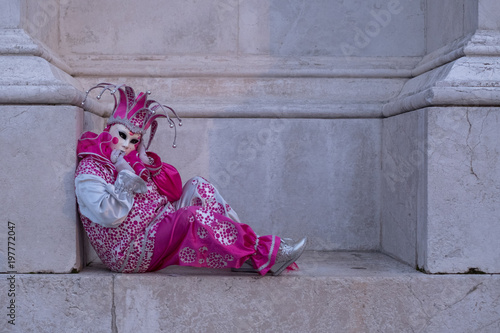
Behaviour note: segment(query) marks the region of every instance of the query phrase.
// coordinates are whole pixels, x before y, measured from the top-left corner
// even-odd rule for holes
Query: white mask
[[[125,126],[121,124],[113,124],[110,129],[109,132],[113,137],[118,139],[118,144],[111,144],[112,148],[125,152],[125,155],[128,155],[132,151],[136,150],[136,145],[140,142],[141,138],[141,134],[135,134],[132,132]]]

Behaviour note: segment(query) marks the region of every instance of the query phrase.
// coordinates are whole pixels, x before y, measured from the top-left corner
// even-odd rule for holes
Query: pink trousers
[[[237,215],[220,195],[213,185],[201,177],[195,177],[188,181],[184,186],[181,199],[175,203],[176,211],[169,214],[160,221],[155,237],[155,243],[153,255],[148,271],[156,271],[172,265],[218,268],[240,268],[246,260],[250,260],[261,275],[265,275],[274,264],[281,240],[275,235],[257,236],[250,226],[240,223]]]

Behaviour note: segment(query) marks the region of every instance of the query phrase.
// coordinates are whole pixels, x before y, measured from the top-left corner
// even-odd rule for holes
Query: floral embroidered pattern
[[[196,211],[196,219],[201,223],[205,225],[211,225],[215,220],[215,218],[212,211],[209,209],[205,207],[203,208],[201,208]]]
[[[193,198],[191,203],[193,207],[194,206],[203,206],[203,203],[201,199],[197,197],[196,197],[194,198]]]
[[[184,247],[179,253],[179,257],[182,262],[187,263],[191,263],[195,261],[196,259],[196,252],[195,250],[188,247]]]
[[[227,266],[227,263],[222,255],[214,252],[215,253],[210,253],[207,258],[207,266],[211,268],[223,268]]]
[[[124,222],[117,228],[107,228],[93,222],[81,214],[81,219],[90,241],[99,257],[111,270],[120,272],[145,272],[149,266],[155,241],[157,224],[150,226],[149,233],[145,233],[148,226],[158,215],[158,210],[166,207],[164,215],[167,215],[175,210],[165,197],[159,194],[154,183],[150,179],[147,183],[148,193],[135,195],[134,199],[135,203]],[[96,175],[108,183],[113,184],[115,180],[113,173],[101,163],[90,157],[86,157],[79,163],[75,176],[82,174]]]
[[[208,236],[208,232],[205,228],[201,227],[199,227],[197,231],[197,234],[200,239],[204,239]]]
[[[197,187],[197,190],[202,200],[204,199],[213,198],[214,194],[215,194],[215,190],[212,184],[208,183],[199,183]]]
[[[238,234],[236,227],[228,221],[216,221],[218,222],[211,227],[214,233],[214,237],[222,244],[228,246],[233,244],[236,242]]]

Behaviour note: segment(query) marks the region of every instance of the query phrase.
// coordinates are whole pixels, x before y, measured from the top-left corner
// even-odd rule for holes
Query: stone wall
[[[492,273],[499,272],[498,260],[500,253],[495,243],[498,215],[495,211],[492,199],[497,197],[498,179],[498,141],[494,137],[497,126],[496,114],[499,100],[498,81],[499,31],[498,2],[486,1],[463,1],[459,6],[455,1],[427,2],[427,53],[413,71],[414,77],[407,81],[399,95],[384,106],[384,119],[382,167],[383,190],[382,211],[382,250],[416,267],[432,273],[451,273],[480,271]]]
[[[494,234],[496,173],[484,174],[483,170],[496,168],[497,148],[493,131],[498,100],[499,33],[498,4],[493,0],[429,1],[422,0],[318,1],[145,1],[140,6],[122,1],[90,2],[1,0],[0,49],[1,57],[0,100],[3,122],[25,120],[19,136],[33,128],[51,128],[55,123],[65,127],[53,135],[58,142],[68,142],[64,149],[73,151],[76,139],[83,129],[101,130],[110,105],[89,100],[84,118],[79,107],[86,89],[100,82],[124,82],[141,90],[151,90],[154,98],[174,107],[185,119],[175,150],[170,148],[172,132],[162,128],[153,147],[166,160],[179,168],[184,179],[198,174],[213,180],[242,218],[260,233],[270,232],[290,237],[309,236],[311,250],[380,250],[429,272],[464,272],[471,268],[498,273],[498,251],[489,235]],[[71,173],[77,162],[50,145],[41,157],[33,153],[32,146],[12,144],[6,154],[18,165],[58,165],[40,169],[37,180],[2,176],[2,185],[10,189],[16,184],[24,184],[11,193],[28,193],[37,210],[23,211],[22,200],[5,207],[4,219],[16,219],[24,243],[19,243],[19,270],[66,272],[81,268],[80,236],[71,189]],[[59,180],[50,198],[42,190],[32,191],[30,184],[46,184]],[[21,196],[2,191],[0,201],[9,203]],[[4,247],[0,239],[0,270],[6,270]],[[55,229],[63,242],[49,243]],[[5,158],[1,169],[13,169]],[[457,153],[445,158],[449,149],[457,149]],[[3,130],[1,136],[11,136],[12,130]]]
[[[62,55],[139,56],[209,56],[222,55],[237,57],[248,55],[269,55],[273,57],[344,57],[347,50],[353,49],[353,55],[360,57],[377,57],[422,56],[425,51],[425,37],[422,33],[425,22],[425,0],[368,0],[336,1],[322,0],[313,2],[269,0],[256,0],[250,1],[228,0],[189,1],[173,0],[167,1],[147,0],[140,7],[124,1],[112,0],[104,2],[92,0],[84,3],[64,1],[61,5],[59,50]]]
[[[424,51],[424,11],[418,2],[397,3],[393,1],[354,2],[349,4],[327,1],[307,3],[221,1],[204,3],[171,1],[161,15],[157,15],[158,2],[150,2],[136,10],[130,20],[123,21],[123,15],[113,15],[105,21],[97,10],[107,13],[120,6],[114,2],[96,5],[69,3],[61,6],[61,34],[60,54],[83,86],[89,87],[100,81],[113,82],[125,80],[139,89],[153,91],[153,98],[166,101],[186,118],[179,132],[179,146],[175,151],[170,148],[172,133],[166,130],[160,133],[153,148],[179,169],[184,180],[196,175],[207,177],[216,184],[242,218],[260,233],[274,233],[292,237],[309,236],[311,250],[378,250],[380,246],[380,142],[382,102],[395,97]],[[393,39],[405,47],[394,47]],[[399,33],[402,28],[411,41]]]

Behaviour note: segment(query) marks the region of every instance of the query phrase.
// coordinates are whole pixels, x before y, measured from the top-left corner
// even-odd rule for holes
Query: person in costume
[[[103,89],[98,98],[106,91],[110,91],[115,100],[114,111],[102,133],[84,132],[78,141],[77,152],[79,162],[75,175],[75,189],[81,220],[91,243],[102,262],[113,271],[126,273],[156,271],[172,265],[218,268],[231,268],[235,270],[251,270],[263,275],[269,272],[277,276],[288,267],[292,267],[305,248],[307,239],[295,242],[272,235],[259,236],[247,225],[241,222],[238,216],[210,182],[201,177],[194,177],[183,185],[178,171],[172,166],[163,162],[157,154],[147,151],[156,132],[158,118],[165,118],[171,127],[175,128],[175,120],[183,124],[173,109],[148,98],[149,92],[136,95],[130,86],[101,83],[87,91],[83,106],[90,91],[97,88]],[[149,129],[150,133],[146,144],[145,136]],[[170,118],[168,111],[175,115],[174,119]]]

